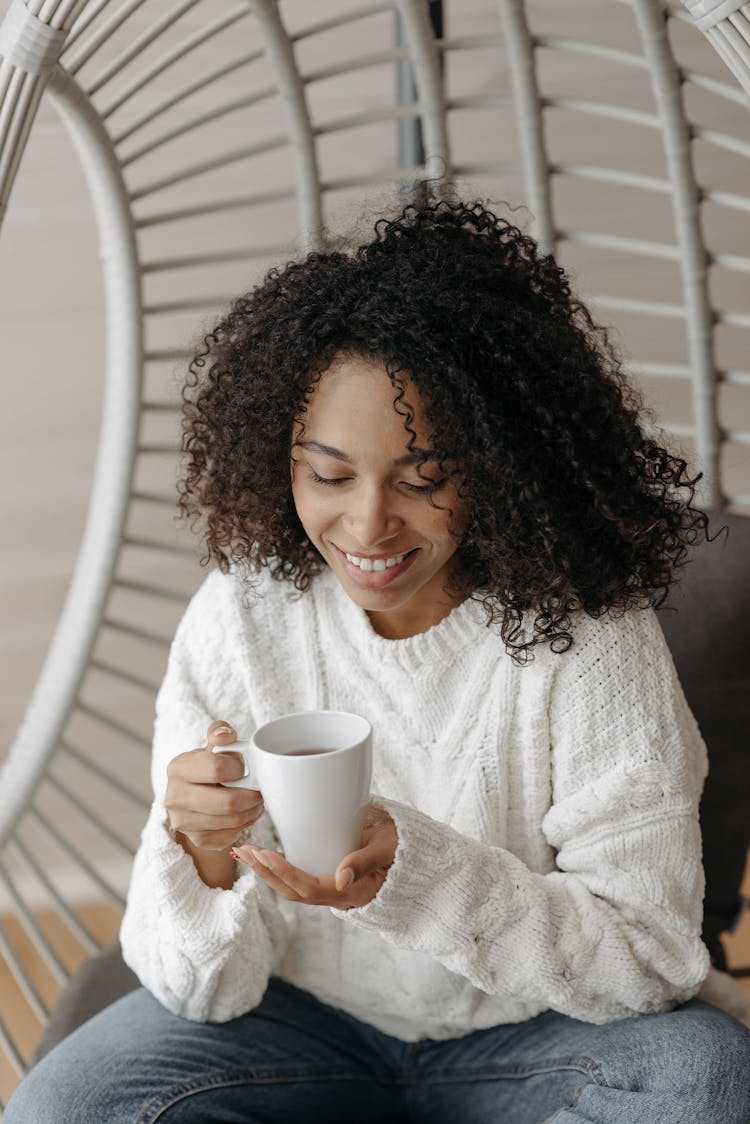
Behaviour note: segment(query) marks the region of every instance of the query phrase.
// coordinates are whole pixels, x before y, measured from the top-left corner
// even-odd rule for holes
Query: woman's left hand
[[[253,844],[247,844],[233,848],[231,854],[240,861],[249,864],[258,876],[272,889],[288,900],[307,904],[347,909],[365,905],[375,897],[384,882],[395,855],[398,839],[395,823],[387,812],[371,802],[368,807],[363,830],[361,849],[350,853],[339,864],[333,877],[317,878],[292,865],[279,853],[262,849]],[[352,876],[351,881],[346,878],[350,871]]]

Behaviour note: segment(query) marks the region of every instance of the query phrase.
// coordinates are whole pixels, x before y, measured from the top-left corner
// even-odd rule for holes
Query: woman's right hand
[[[219,720],[208,726],[206,746],[177,755],[168,765],[167,774],[168,780],[165,801],[171,827],[198,849],[208,851],[225,851],[234,844],[243,830],[256,822],[264,810],[262,796],[258,790],[222,786],[221,782],[239,779],[244,773],[242,761],[238,754],[213,754],[212,746],[230,746],[236,739],[235,730],[226,722]]]

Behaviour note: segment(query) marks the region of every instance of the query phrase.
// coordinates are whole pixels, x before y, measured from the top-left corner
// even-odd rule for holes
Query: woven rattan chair
[[[197,331],[236,293],[247,288],[276,260],[318,246],[352,214],[353,200],[425,177],[448,176],[475,193],[528,205],[518,220],[571,270],[600,320],[615,324],[632,370],[659,408],[660,421],[705,470],[703,504],[718,510],[750,511],[750,489],[742,474],[750,433],[734,424],[750,398],[750,371],[744,368],[750,317],[738,283],[750,270],[748,170],[750,62],[749,5],[707,0],[665,5],[656,0],[595,0],[587,5],[556,0],[457,0],[453,3],[265,0],[12,0],[0,33],[0,214],[4,214],[42,98],[53,106],[74,144],[86,180],[100,247],[107,338],[102,424],[88,517],[66,604],[26,713],[0,773],[0,1099],[4,1102],[26,1067],[61,992],[75,969],[115,938],[134,848],[149,805],[148,757],[151,714],[171,635],[188,597],[203,577],[193,546],[173,522],[177,437],[176,378]],[[738,870],[748,840],[732,843]]]

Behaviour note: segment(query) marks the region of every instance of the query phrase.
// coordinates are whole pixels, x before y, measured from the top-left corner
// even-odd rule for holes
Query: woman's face
[[[466,512],[453,484],[447,481],[432,496],[441,509],[433,507],[427,499],[426,480],[440,480],[439,463],[429,460],[421,466],[422,478],[409,448],[404,419],[394,408],[395,392],[382,362],[358,357],[339,357],[317,383],[308,403],[302,438],[297,426],[292,447],[292,491],[297,513],[309,538],[337,576],[348,596],[366,611],[376,632],[391,638],[415,635],[441,620],[460,600],[442,592],[449,563],[458,546],[452,531],[463,533]],[[416,391],[408,382],[404,398],[414,415],[415,449],[428,450],[430,436]]]

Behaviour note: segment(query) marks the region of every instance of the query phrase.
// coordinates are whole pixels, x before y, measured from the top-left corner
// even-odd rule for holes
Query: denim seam
[[[418,1079],[416,1068],[416,1057],[422,1044],[420,1041],[407,1043],[402,1061],[402,1071],[405,1079],[412,1082]]]
[[[474,1082],[491,1080],[524,1079],[534,1075],[564,1070],[577,1071],[590,1076],[598,1085],[609,1087],[600,1064],[589,1058],[582,1057],[567,1059],[541,1059],[537,1062],[505,1068],[494,1068],[490,1070],[447,1070],[440,1074],[421,1078],[427,1083],[444,1083],[458,1081]]]
[[[303,1068],[285,1070],[256,1068],[236,1071],[232,1073],[217,1073],[172,1086],[161,1093],[145,1107],[137,1119],[136,1124],[151,1124],[159,1118],[165,1110],[181,1100],[199,1093],[215,1089],[247,1084],[293,1083],[302,1080],[310,1081],[345,1080],[368,1080],[368,1075],[362,1072],[336,1068],[325,1070],[301,1067]]]

